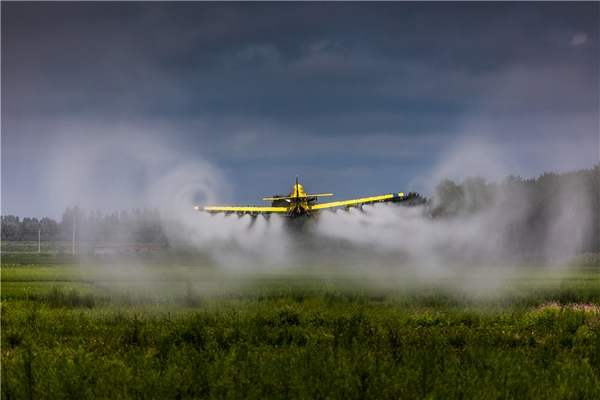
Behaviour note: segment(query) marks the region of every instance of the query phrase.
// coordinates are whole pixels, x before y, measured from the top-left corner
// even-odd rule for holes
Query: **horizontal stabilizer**
[[[267,201],[286,200],[294,200],[298,198],[304,198],[321,197],[325,197],[334,195],[331,193],[325,193],[327,194],[306,194],[298,197],[296,196],[287,196],[277,197],[267,198],[263,198],[263,201]]]
[[[284,213],[288,211],[288,207],[261,207],[249,206],[245,207],[231,206],[208,206],[204,207],[204,211],[215,212],[258,212],[256,213],[263,212],[277,212]]]

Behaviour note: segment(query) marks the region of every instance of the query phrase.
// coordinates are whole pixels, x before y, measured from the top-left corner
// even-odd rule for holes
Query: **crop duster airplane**
[[[252,206],[206,206],[202,210],[212,213],[231,213],[256,215],[260,214],[281,213],[293,218],[304,216],[312,216],[313,211],[344,206],[348,207],[387,201],[393,201],[393,199],[400,199],[404,197],[404,193],[394,193],[378,196],[339,201],[318,204],[314,204],[319,197],[325,197],[332,196],[332,193],[316,194],[306,194],[302,186],[298,182],[298,178],[296,175],[296,183],[293,187],[291,194],[286,196],[263,198],[263,201],[272,201],[272,206],[268,207]],[[197,206],[193,209],[198,210],[201,208]]]

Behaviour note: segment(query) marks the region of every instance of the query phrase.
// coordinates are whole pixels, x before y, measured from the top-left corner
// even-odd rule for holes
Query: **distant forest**
[[[2,216],[1,227],[1,237],[3,241],[38,241],[39,236],[43,242],[72,241],[74,230],[77,242],[121,242],[125,241],[139,243],[167,243],[167,225],[176,223],[166,219],[158,210],[153,208],[136,209],[106,215],[102,215],[99,210],[91,211],[88,215],[83,208],[77,207],[67,207],[60,222],[47,218],[25,218],[21,219],[17,216],[10,215]]]
[[[596,164],[594,168],[567,172],[561,174],[546,172],[537,178],[524,179],[519,176],[509,175],[500,183],[487,183],[484,177],[469,177],[459,184],[445,178],[436,186],[433,197],[428,203],[430,218],[455,218],[494,214],[492,220],[502,227],[506,235],[506,247],[518,252],[536,252],[555,245],[559,248],[557,241],[573,240],[572,236],[583,234],[579,251],[586,252],[600,252],[600,166]]]
[[[564,208],[589,208],[588,212],[578,213],[587,217],[585,223],[590,225],[589,234],[582,245],[581,251],[600,252],[600,166],[558,174],[547,172],[537,178],[525,179],[511,174],[500,183],[487,183],[485,178],[479,176],[467,178],[461,184],[445,178],[438,184],[430,200],[412,191],[400,204],[409,206],[424,205],[426,216],[432,219],[446,219],[471,217],[488,213],[505,214],[512,242],[517,250],[533,251],[542,243],[546,243],[550,225],[556,223],[557,216],[564,212]],[[22,218],[11,215],[1,216],[1,240],[6,241],[38,241],[39,236],[43,242],[71,241],[74,227],[77,242],[111,242],[124,241],[140,243],[166,243],[170,233],[179,229],[179,222],[167,218],[156,209],[147,208],[102,215],[99,210],[87,212],[78,206],[67,207],[59,222],[49,218]]]

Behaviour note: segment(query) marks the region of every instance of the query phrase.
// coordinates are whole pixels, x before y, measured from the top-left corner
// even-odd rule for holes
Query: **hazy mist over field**
[[[491,280],[510,273],[511,268],[529,259],[532,255],[521,252],[517,231],[532,212],[535,203],[526,193],[516,197],[514,191],[509,194],[498,185],[497,197],[493,198],[491,207],[481,212],[448,218],[431,218],[430,214],[439,199],[433,198],[428,208],[384,203],[336,211],[323,210],[315,221],[307,217],[292,221],[278,215],[264,216],[212,215],[202,212],[190,212],[192,195],[181,192],[182,198],[174,203],[183,207],[172,212],[187,229],[177,239],[188,241],[203,251],[211,253],[224,268],[249,273],[256,270],[283,269],[300,265],[334,265],[362,270],[364,277],[396,276],[398,272],[404,271],[425,278],[457,278]],[[558,191],[547,229],[538,238],[534,238],[536,247],[544,249],[536,258],[551,265],[562,265],[581,248],[594,223],[582,181],[567,189]],[[510,166],[502,163],[497,149],[492,144],[479,142],[470,146],[457,146],[461,151],[452,150],[434,170],[422,176],[424,180],[432,180],[436,177],[450,176],[466,178],[473,165],[482,164],[477,170],[484,175],[487,171],[497,178],[510,172]],[[474,202],[485,194],[466,186],[466,202]],[[459,267],[469,265],[468,275]]]
[[[231,194],[231,188],[225,180],[221,171],[198,157],[192,157],[174,146],[165,131],[156,128],[126,125],[107,126],[91,124],[79,124],[65,127],[64,133],[48,148],[48,161],[43,173],[48,199],[55,208],[78,205],[87,211],[99,210],[105,212],[127,210],[137,207],[156,207],[164,212],[184,209],[195,203],[210,203],[220,199],[227,199]],[[84,130],[91,135],[84,138],[78,134]]]
[[[98,220],[135,209],[156,209],[173,228],[167,232],[171,243],[187,242],[232,271],[278,270],[300,265],[348,265],[370,273],[399,265],[421,276],[453,276],[455,265],[515,265],[530,257],[529,248],[542,249],[539,259],[558,264],[579,250],[593,226],[586,183],[573,182],[550,198],[548,210],[541,210],[529,193],[503,189],[503,180],[511,174],[530,179],[546,172],[563,173],[591,167],[598,162],[599,126],[598,2],[329,2],[148,2],[8,2],[2,5],[2,215],[60,219],[66,207],[75,207]],[[334,193],[333,201],[398,192],[417,192],[430,199],[444,178],[460,184],[477,175],[495,188],[485,211],[430,218],[441,199],[433,197],[428,209],[381,204],[345,211],[323,211],[318,219],[290,222],[276,216],[210,215],[192,210],[195,205],[263,205],[261,198],[291,191],[296,174],[308,193]],[[465,184],[463,204],[477,204],[484,195],[476,186]],[[531,237],[524,229],[534,211],[544,218]],[[112,230],[105,229],[101,240],[132,241],[127,233],[110,237]],[[68,234],[64,226],[58,237],[64,241]]]
[[[523,260],[513,236],[523,220],[527,218],[533,206],[525,193],[517,197],[499,190],[490,208],[483,212],[449,218],[430,219],[430,213],[439,200],[434,197],[426,210],[423,206],[406,207],[393,204],[366,205],[361,209],[322,211],[316,221],[303,219],[290,221],[277,215],[263,216],[212,215],[192,210],[195,205],[228,204],[235,189],[221,169],[195,156],[190,157],[167,141],[159,130],[142,132],[136,127],[125,126],[114,129],[109,133],[97,132],[93,141],[79,141],[76,134],[65,135],[59,145],[53,147],[45,177],[53,202],[59,205],[73,202],[86,210],[148,206],[155,207],[184,230],[170,233],[170,242],[188,242],[202,252],[210,253],[224,268],[250,272],[255,269],[288,268],[306,263],[363,266],[367,275],[380,267],[400,266],[423,277],[452,276],[451,266],[466,262],[484,265],[514,265]],[[415,180],[434,188],[445,177],[460,182],[475,173],[494,182],[501,182],[519,164],[513,159],[504,157],[502,146],[481,138],[464,135],[441,157],[438,164],[416,176]],[[538,238],[546,260],[557,263],[569,258],[580,248],[593,223],[583,182],[579,186],[559,191],[555,200],[556,206],[545,234]],[[466,202],[475,201],[484,194],[466,187]],[[273,188],[273,192],[287,193],[291,186],[284,188]],[[95,129],[89,126],[76,126],[72,131]],[[310,182],[302,182],[310,193]],[[128,242],[127,236],[113,239]],[[363,193],[370,196],[383,193]],[[261,205],[260,197],[254,205]]]
[[[490,208],[483,212],[446,218],[429,218],[439,199],[432,198],[429,207],[388,204],[365,205],[362,209],[322,211],[316,220],[301,218],[293,222],[279,215],[263,216],[214,215],[192,210],[195,205],[235,205],[231,199],[237,189],[222,169],[194,154],[183,151],[160,128],[116,125],[108,129],[86,124],[70,126],[49,150],[50,157],[44,176],[51,202],[57,207],[66,204],[77,204],[86,211],[155,207],[182,230],[169,232],[171,243],[188,243],[204,254],[209,254],[223,270],[249,276],[258,271],[280,271],[299,266],[310,266],[315,277],[326,277],[326,272],[318,271],[321,266],[348,267],[357,279],[400,279],[407,274],[419,278],[457,280],[454,284],[464,288],[468,280],[493,286],[494,279],[509,276],[512,267],[519,265],[528,254],[522,254],[513,237],[534,206],[526,193],[516,196],[499,190]],[[498,184],[510,174],[520,171],[518,160],[508,156],[503,145],[485,137],[465,133],[449,146],[437,162],[414,177],[415,185],[431,187],[431,192],[445,177],[459,182],[476,174]],[[580,186],[558,191],[555,201],[556,205],[545,234],[533,239],[544,249],[541,258],[551,264],[560,264],[578,251],[593,223],[583,181]],[[285,187],[273,187],[271,192],[256,195],[269,196],[278,193],[289,193],[293,182]],[[466,202],[475,201],[484,194],[466,188]],[[77,133],[84,130],[94,133],[84,141]],[[111,239],[127,243],[132,239],[126,235]],[[301,181],[307,191],[311,193],[311,182]],[[390,192],[397,190],[390,179]],[[259,196],[252,205],[262,205]],[[413,190],[409,186],[402,189],[406,192]],[[384,193],[362,193],[366,196]]]

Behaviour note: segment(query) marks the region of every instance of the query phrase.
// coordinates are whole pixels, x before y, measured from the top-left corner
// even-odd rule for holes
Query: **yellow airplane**
[[[332,196],[332,193],[318,194],[306,194],[302,186],[298,182],[298,177],[296,177],[296,183],[293,187],[291,194],[287,196],[263,198],[263,201],[272,201],[272,207],[248,206],[206,206],[202,210],[212,213],[230,213],[258,215],[258,214],[285,213],[290,217],[294,218],[306,215],[312,216],[312,211],[326,209],[331,209],[342,206],[357,206],[396,199],[405,197],[402,192],[389,194],[378,196],[318,204],[310,204],[317,201],[318,197]],[[276,206],[275,204],[284,202],[288,205]],[[194,210],[200,210],[200,207],[195,205]]]

